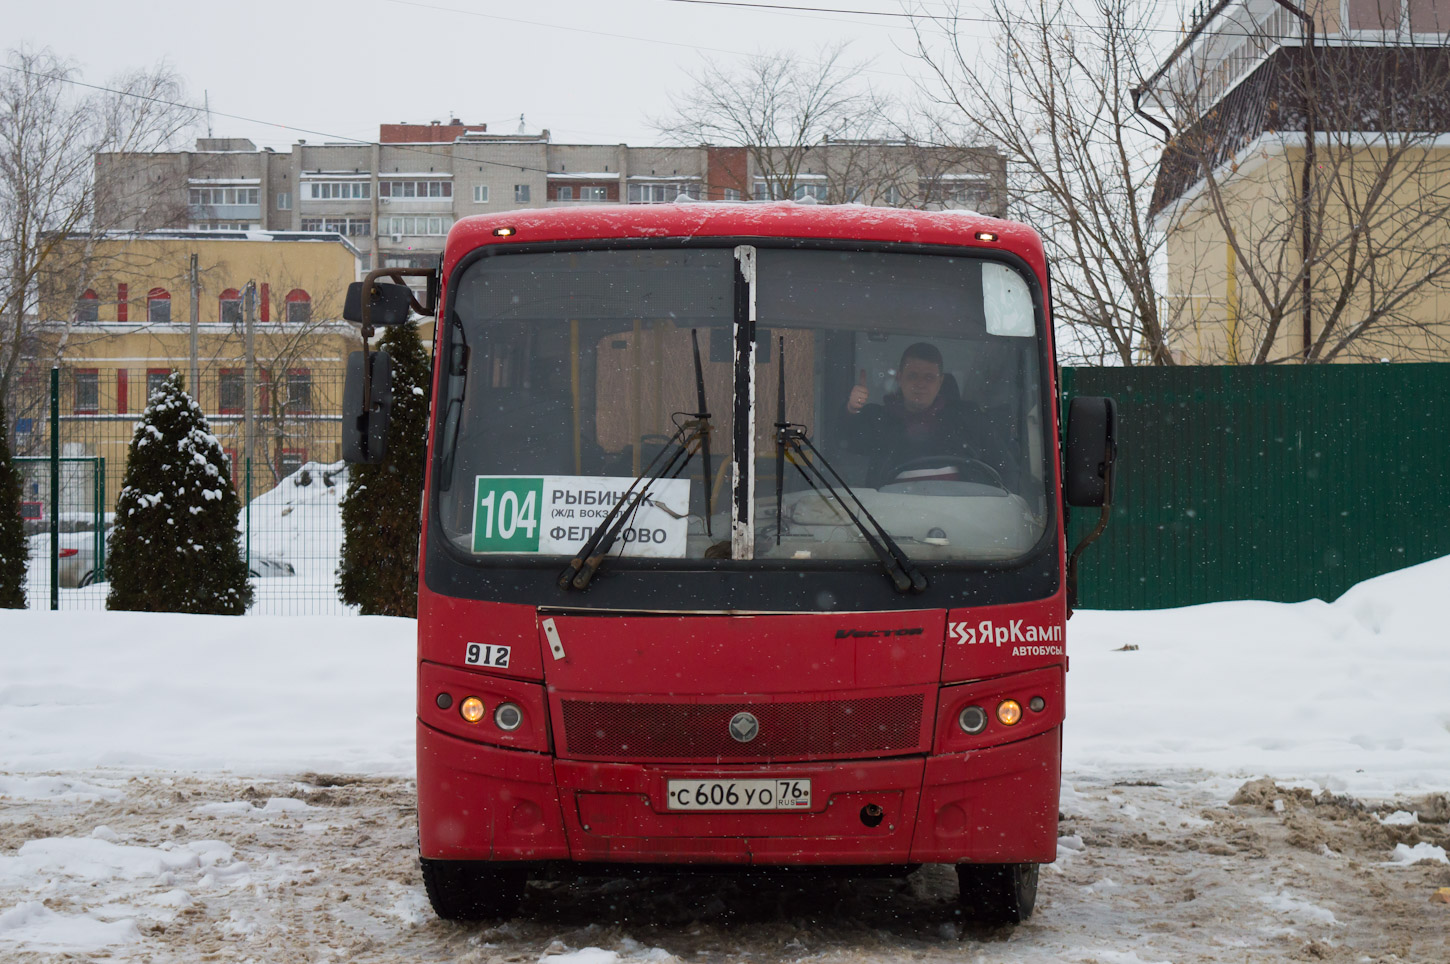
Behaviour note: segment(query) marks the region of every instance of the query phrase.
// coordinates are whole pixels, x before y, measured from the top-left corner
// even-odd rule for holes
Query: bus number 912
[[[506,646],[473,643],[469,643],[466,648],[465,663],[469,665],[478,665],[499,668],[507,668],[509,664],[510,647]]]

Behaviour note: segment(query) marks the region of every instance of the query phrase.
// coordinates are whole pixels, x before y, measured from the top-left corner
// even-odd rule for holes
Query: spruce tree
[[[392,408],[383,463],[350,466],[348,486],[342,508],[343,542],[338,577],[339,596],[345,603],[358,606],[364,615],[417,616],[417,552],[419,543],[420,499],[423,487],[428,415],[429,365],[414,325],[406,324],[389,329],[377,346],[392,357]]]
[[[20,511],[21,483],[12,461],[8,443],[8,427],[3,402],[0,402],[0,608],[20,609],[26,607],[26,576],[28,564],[28,544]]]
[[[237,526],[239,504],[224,452],[197,404],[183,390],[181,376],[174,372],[152,395],[133,436],[121,491],[118,497],[108,565],[111,587],[107,602],[108,609],[241,615],[251,603],[252,593]]]

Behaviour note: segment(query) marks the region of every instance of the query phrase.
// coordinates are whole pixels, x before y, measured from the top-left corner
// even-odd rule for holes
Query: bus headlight
[[[965,707],[959,714],[958,721],[960,727],[965,733],[974,735],[982,732],[988,724],[988,716],[985,710],[979,706],[973,705]]]
[[[464,700],[460,706],[460,714],[469,723],[478,723],[483,717],[485,713],[485,704],[476,697],[470,696]]]
[[[997,717],[1003,725],[1012,726],[1019,722],[1022,716],[1022,707],[1016,700],[1008,699],[1001,702],[997,709]]]
[[[518,729],[522,721],[521,709],[515,704],[506,702],[501,704],[495,709],[494,720],[499,729],[510,732]]]

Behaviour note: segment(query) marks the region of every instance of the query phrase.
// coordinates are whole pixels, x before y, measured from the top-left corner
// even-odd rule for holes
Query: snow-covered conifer
[[[0,404],[0,608],[24,608],[26,604],[25,585],[28,562],[27,540],[20,512],[21,484],[10,455],[6,428],[7,424],[3,404]]]
[[[385,460],[380,464],[350,466],[347,492],[342,507],[343,544],[338,576],[339,596],[346,603],[359,606],[363,614],[416,617],[420,512],[426,454],[429,364],[414,325],[408,324],[390,328],[377,345],[391,355],[393,365],[391,418],[387,438]]]
[[[151,396],[131,442],[128,461],[117,503],[108,564],[111,586],[106,606],[111,609],[241,615],[251,603],[252,593],[237,527],[239,505],[224,452],[197,404],[183,390],[180,374],[173,373]]]

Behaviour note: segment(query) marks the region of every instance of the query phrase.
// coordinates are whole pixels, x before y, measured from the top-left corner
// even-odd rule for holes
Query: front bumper
[[[1055,859],[1061,755],[1061,727],[1015,742],[963,753],[864,761],[719,766],[600,763],[560,760],[546,754],[486,746],[447,735],[419,721],[417,749],[421,856],[434,859],[791,865],[844,865],[977,862],[1050,862]],[[813,809],[807,812],[669,812],[663,803],[666,779],[754,778],[764,776],[813,780]],[[862,808],[873,802],[882,808],[885,817],[873,827],[862,819]]]

